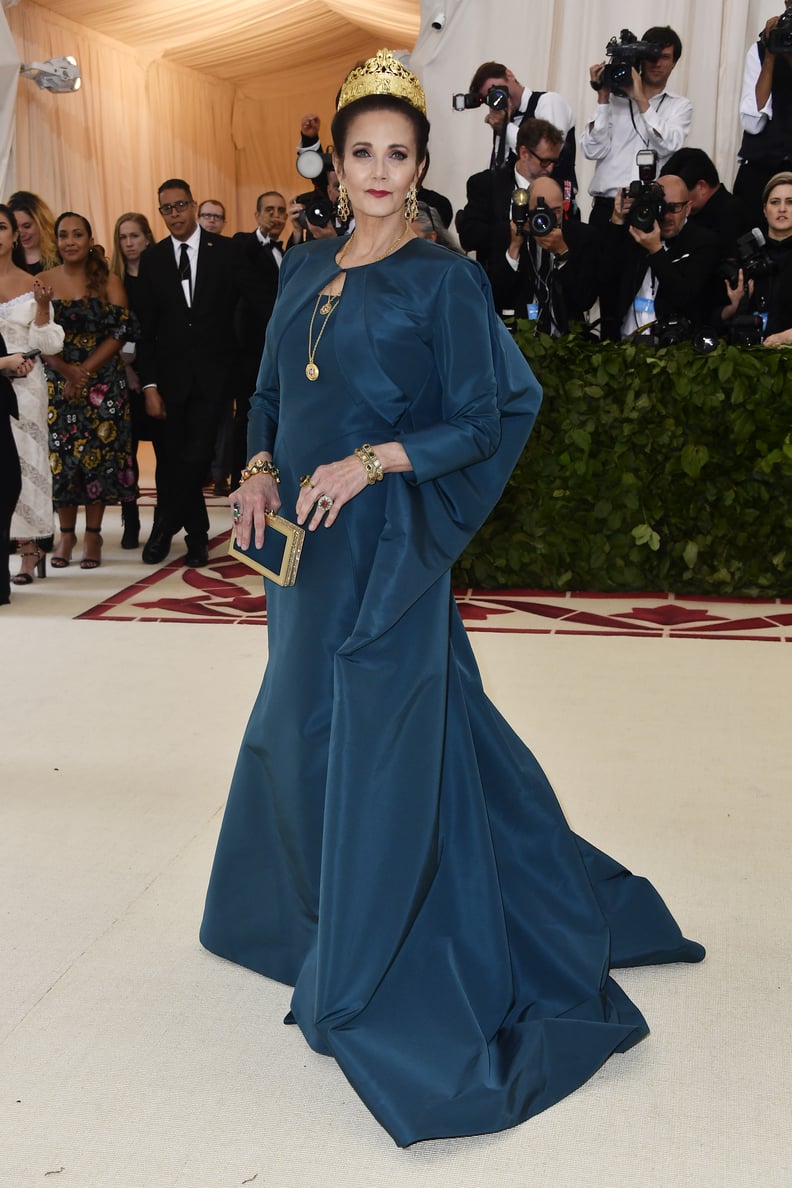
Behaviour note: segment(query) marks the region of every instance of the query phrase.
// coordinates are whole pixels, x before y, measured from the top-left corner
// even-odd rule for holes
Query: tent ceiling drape
[[[139,54],[205,73],[244,90],[257,87],[263,74],[304,68],[307,63],[343,50],[362,31],[402,45],[415,43],[419,27],[419,0],[388,0],[388,4],[372,5],[369,0],[168,0],[167,4],[159,0],[35,0],[40,7],[120,41]]]

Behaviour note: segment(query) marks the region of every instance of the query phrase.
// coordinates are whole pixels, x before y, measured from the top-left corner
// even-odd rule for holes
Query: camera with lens
[[[631,182],[625,193],[625,197],[630,198],[633,203],[626,217],[628,225],[645,232],[651,232],[655,222],[659,224],[666,211],[666,206],[663,188],[656,180],[657,154],[652,150],[640,150],[636,155],[636,163],[638,167],[639,179]]]
[[[486,103],[494,112],[508,112],[509,96],[508,87],[494,85],[484,94],[477,92],[454,94],[452,98],[452,108],[456,111],[475,109]]]
[[[742,270],[744,281],[770,275],[775,270],[775,264],[766,251],[765,237],[758,228],[754,228],[736,240],[737,255],[724,261],[720,268],[721,275],[728,280],[730,286],[733,290],[739,282],[739,271]]]
[[[543,196],[538,198],[536,206],[533,210],[529,210],[529,190],[519,187],[513,191],[511,202],[511,218],[519,232],[526,236],[541,238],[547,235],[559,225],[558,221],[554,213],[548,206]]]
[[[325,227],[335,215],[335,206],[326,195],[319,191],[312,191],[297,196],[294,201],[303,207],[298,216],[298,222],[303,229],[310,230],[310,226]]]
[[[619,39],[612,37],[606,47],[605,53],[609,60],[604,67],[599,82],[594,84],[595,90],[605,86],[615,95],[627,98],[626,91],[633,86],[632,69],[640,70],[641,63],[646,60],[657,61],[663,52],[663,47],[656,43],[641,41],[628,29],[622,29]]]
[[[779,18],[775,27],[762,37],[763,44],[768,51],[775,54],[792,54],[792,11],[787,9]]]

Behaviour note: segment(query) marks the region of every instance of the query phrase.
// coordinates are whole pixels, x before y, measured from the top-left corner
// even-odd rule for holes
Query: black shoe
[[[143,562],[147,564],[158,564],[166,559],[170,551],[172,536],[158,528],[154,528],[147,542],[143,548],[142,555]]]
[[[187,554],[185,558],[185,565],[189,567],[204,567],[208,565],[208,543],[206,538],[190,539],[188,536],[185,541],[187,548]]]
[[[139,548],[140,520],[137,505],[133,503],[122,504],[122,514],[123,532],[121,542],[122,549],[129,550]]]

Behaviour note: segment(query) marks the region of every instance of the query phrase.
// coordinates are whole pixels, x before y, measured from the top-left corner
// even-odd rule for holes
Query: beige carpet
[[[622,972],[618,979],[645,1012],[653,1034],[634,1051],[613,1059],[572,1098],[508,1134],[396,1148],[363,1107],[333,1062],[311,1053],[296,1029],[282,1026],[289,991],[205,954],[196,940],[203,895],[235,752],[265,662],[266,630],[74,618],[141,578],[139,555],[120,552],[117,512],[106,525],[105,565],[93,574],[70,568],[16,594],[0,612],[4,738],[0,792],[0,1185],[4,1188],[238,1188],[312,1188],[327,1184],[358,1188],[788,1188],[792,1181],[790,1138],[790,827],[792,823],[789,649],[765,642],[477,632],[472,637],[490,693],[548,768],[574,828],[656,882],[690,935],[710,949],[704,965]],[[212,529],[225,526],[218,508]]]

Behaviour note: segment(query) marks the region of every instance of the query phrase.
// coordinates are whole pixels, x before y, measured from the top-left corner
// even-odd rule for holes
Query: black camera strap
[[[636,134],[641,141],[645,148],[649,148],[650,143],[649,138],[645,139],[636,125],[632,99],[628,99],[630,110],[631,121]],[[658,113],[667,96],[667,92],[663,92],[657,107],[652,110]],[[651,101],[650,106],[651,109]]]

